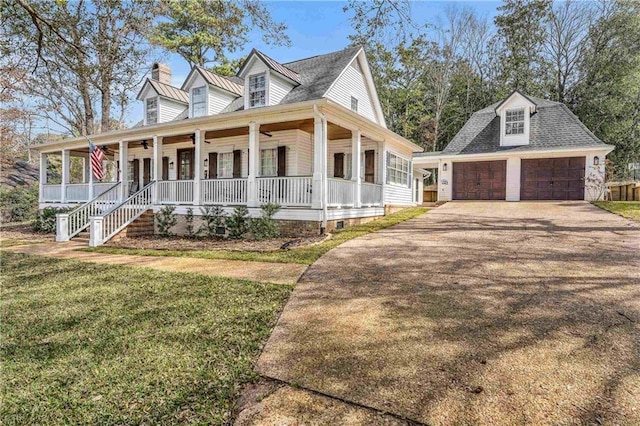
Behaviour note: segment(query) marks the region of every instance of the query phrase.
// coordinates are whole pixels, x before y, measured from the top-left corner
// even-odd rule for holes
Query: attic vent
[[[172,72],[170,67],[166,64],[160,63],[153,63],[151,71],[151,78],[161,83],[171,85],[172,76]]]

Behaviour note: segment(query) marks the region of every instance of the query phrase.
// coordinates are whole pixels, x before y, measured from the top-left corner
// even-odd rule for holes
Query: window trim
[[[224,152],[218,152],[217,177],[221,179],[229,178],[233,178],[234,155],[232,151],[228,151]],[[224,166],[223,161],[225,156],[230,156],[230,167],[228,173],[224,173]]]
[[[160,97],[157,96],[153,97],[149,97],[145,99],[145,124],[149,125],[154,124],[158,124],[159,122],[159,98]],[[151,101],[152,100],[156,101],[155,102],[155,122],[151,123],[150,121],[149,123],[149,101]]]
[[[391,185],[407,187],[411,187],[412,168],[412,164],[411,160],[393,152],[387,152],[386,177],[386,182]],[[396,166],[392,167],[392,156],[402,161],[400,169]],[[393,175],[397,177],[399,173],[400,176],[404,175],[403,182],[399,182],[395,177],[392,181],[390,170],[394,172]],[[406,170],[404,170],[402,166],[406,163]]]
[[[202,86],[194,87],[191,89],[190,98],[191,117],[202,117],[208,115],[208,88],[206,84]],[[204,114],[196,116],[194,112],[195,112],[194,91],[199,89],[204,89],[204,98],[202,103],[204,104]]]
[[[259,73],[253,74],[247,77],[247,102],[248,108],[256,108],[263,107],[268,105],[267,92],[268,94],[268,77],[266,72]],[[252,91],[251,84],[251,78],[264,77],[264,86],[262,90],[258,91]],[[252,93],[257,93],[261,91],[264,91],[264,100],[262,105],[251,105],[252,100],[251,97]]]
[[[505,116],[504,114],[505,119],[504,134],[507,137],[520,137],[526,133],[526,110],[525,106],[520,108],[514,108],[505,110]],[[514,123],[519,124],[521,123],[521,127],[522,131],[514,133],[509,129],[509,125]],[[522,119],[513,120],[509,121],[509,113],[522,113]]]
[[[277,147],[273,148],[261,148],[260,151],[259,176],[264,177],[277,177],[278,167],[278,148]],[[273,151],[274,155],[273,174],[265,174],[263,167],[263,155],[265,151]]]
[[[356,97],[352,95],[351,96],[351,110],[355,112],[359,112],[359,99]],[[355,102],[355,110],[354,107],[354,100]]]

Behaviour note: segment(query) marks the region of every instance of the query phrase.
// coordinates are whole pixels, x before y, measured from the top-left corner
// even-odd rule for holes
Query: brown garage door
[[[504,200],[506,196],[506,161],[486,161],[482,162],[466,162],[453,164],[453,200]]]
[[[525,159],[521,160],[521,200],[584,200],[585,157],[570,157],[565,158]]]

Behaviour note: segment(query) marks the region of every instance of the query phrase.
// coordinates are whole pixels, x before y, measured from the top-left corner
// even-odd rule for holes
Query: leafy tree
[[[253,27],[261,31],[265,42],[277,45],[289,45],[290,41],[286,33],[286,24],[274,21],[265,5],[255,0],[160,0],[160,7],[162,20],[156,24],[151,37],[152,42],[180,55],[191,65],[205,66],[212,63],[225,63],[228,55],[243,47],[247,41],[247,35]]]

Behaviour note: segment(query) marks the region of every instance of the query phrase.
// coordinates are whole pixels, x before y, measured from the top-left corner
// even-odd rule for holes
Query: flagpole
[[[93,162],[91,159],[91,153],[89,153],[89,164],[90,168],[89,185],[89,200],[93,200],[94,196],[94,179],[93,166]],[[88,137],[89,142],[91,143],[91,142]]]

